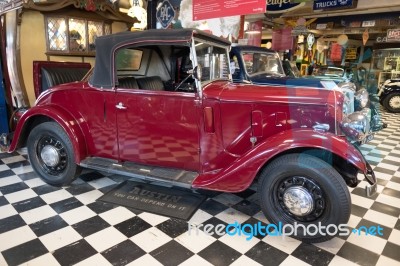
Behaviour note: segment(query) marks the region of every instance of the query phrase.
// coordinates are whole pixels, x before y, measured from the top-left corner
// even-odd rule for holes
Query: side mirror
[[[202,68],[200,64],[198,65],[193,69],[193,73],[192,74],[195,79],[200,80],[201,80],[202,76]]]
[[[230,65],[230,74],[234,74],[236,70],[236,67],[235,62],[231,62]]]

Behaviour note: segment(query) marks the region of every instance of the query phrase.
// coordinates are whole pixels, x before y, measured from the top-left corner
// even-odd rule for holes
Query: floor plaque
[[[131,181],[125,181],[98,199],[100,201],[111,203],[127,207],[165,216],[177,218],[185,220],[189,220],[199,206],[206,198],[204,195],[197,194],[189,190],[185,190],[178,188],[172,188],[144,183]]]

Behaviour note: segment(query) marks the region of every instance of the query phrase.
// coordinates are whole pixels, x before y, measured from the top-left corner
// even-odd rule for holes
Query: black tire
[[[56,122],[45,122],[33,128],[29,135],[27,145],[29,158],[32,166],[36,173],[47,183],[54,186],[61,186],[66,185],[73,181],[81,173],[81,167],[76,165],[74,152],[71,141],[65,131]],[[48,162],[52,159],[55,161]]]
[[[269,222],[277,225],[281,222],[283,224],[292,224],[303,225],[307,228],[308,225],[318,226],[319,222],[323,227],[332,224],[337,226],[348,222],[351,210],[351,199],[349,191],[343,179],[337,171],[329,164],[313,156],[305,154],[288,154],[280,157],[271,162],[262,172],[260,178],[258,191],[262,210]],[[335,231],[330,229],[326,235],[320,234],[313,235],[307,234],[299,227],[296,235],[290,236],[309,243],[321,242],[333,238]],[[298,208],[299,197],[294,196],[289,192],[296,192],[306,196],[307,201],[301,201],[307,208],[303,209],[293,208],[295,204]],[[308,205],[304,204],[306,202],[311,203]],[[292,202],[292,206],[288,206]]]
[[[391,112],[398,113],[400,112],[400,93],[396,92],[397,93],[392,93],[387,96],[383,101],[382,103],[385,108],[389,111]]]

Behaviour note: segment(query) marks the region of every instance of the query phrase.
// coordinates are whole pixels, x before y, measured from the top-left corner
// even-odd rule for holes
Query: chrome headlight
[[[370,125],[369,120],[365,114],[361,112],[354,112],[345,117],[344,118],[341,124],[341,127],[344,133],[353,140],[356,141],[360,141],[364,139],[369,132],[370,130]]]
[[[367,116],[365,115],[361,112],[355,112],[346,117],[349,119],[348,122],[349,123],[348,126],[360,132],[365,134],[369,132],[369,122]]]
[[[355,98],[356,104],[355,108],[358,110],[359,110],[366,107],[369,99],[369,95],[366,89],[363,88],[363,89],[358,90],[355,94]]]
[[[342,82],[338,84],[338,87],[343,90],[344,90],[348,89],[353,91],[354,93],[356,90],[356,85],[352,82]]]

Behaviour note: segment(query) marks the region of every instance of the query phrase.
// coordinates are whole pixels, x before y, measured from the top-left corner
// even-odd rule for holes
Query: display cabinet
[[[400,78],[400,44],[399,48],[389,49],[378,49],[374,50],[372,60],[371,69],[375,74],[377,81],[378,86],[385,81],[389,79],[393,79]]]
[[[378,84],[382,84],[385,80],[389,79],[393,79],[400,78],[400,57],[391,56],[389,57],[385,57],[384,60],[383,69],[379,74],[378,80]]]

